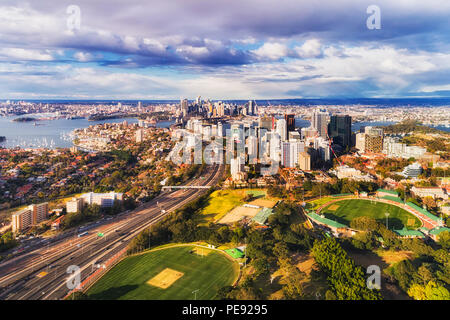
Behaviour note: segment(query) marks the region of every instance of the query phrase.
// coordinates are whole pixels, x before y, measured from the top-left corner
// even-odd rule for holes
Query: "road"
[[[68,276],[67,268],[73,264],[81,268],[81,282],[96,270],[96,265],[100,264],[116,254],[126,248],[131,239],[144,229],[159,221],[168,214],[190,202],[208,191],[204,189],[186,189],[169,192],[164,192],[149,202],[132,211],[117,216],[110,220],[104,220],[90,226],[88,235],[79,237],[73,232],[53,242],[37,244],[37,248],[18,257],[0,265],[0,300],[37,300],[41,299],[50,300],[60,299],[66,296],[69,291],[66,285]],[[224,167],[220,165],[212,165],[207,167],[207,172],[203,174],[203,178],[199,178],[191,182],[190,185],[214,186],[219,180],[223,173]],[[99,232],[104,233],[103,237],[96,236]]]

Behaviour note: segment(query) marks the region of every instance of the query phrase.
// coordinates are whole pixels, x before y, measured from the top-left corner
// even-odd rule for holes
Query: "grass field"
[[[331,204],[323,209],[321,212],[326,217],[346,225],[350,225],[350,221],[357,217],[364,216],[371,217],[382,223],[386,222],[385,212],[389,212],[388,223],[390,229],[401,229],[405,226],[410,229],[415,229],[421,226],[420,220],[410,213],[400,207],[380,202],[371,202],[370,200],[352,199],[344,200]]]
[[[212,250],[208,254],[203,256],[193,252],[196,246],[182,246],[162,249],[126,258],[113,268],[88,290],[87,294],[93,299],[106,300],[194,300],[193,290],[198,290],[196,299],[213,299],[220,288],[233,283],[237,277],[239,268],[237,263],[233,262],[222,254]],[[165,289],[148,283],[155,283],[171,276],[170,285]],[[170,275],[167,270],[173,270]],[[177,273],[175,276],[171,275]]]
[[[256,189],[240,189],[236,190],[218,190],[212,193],[209,197],[207,205],[202,209],[200,213],[203,220],[198,223],[206,223],[211,221],[216,222],[218,221],[234,208],[244,204],[243,198],[248,194],[251,194],[255,197],[260,200],[270,200],[276,203],[276,199],[269,199],[266,194],[266,190]]]
[[[255,197],[266,197],[267,195],[266,191],[263,189],[248,189],[244,192],[246,192],[246,194],[251,194]]]
[[[334,199],[331,197],[324,197],[322,198],[316,199],[312,201],[307,202],[306,207],[308,209],[316,210],[318,208],[322,205]]]
[[[237,206],[244,204],[243,198],[245,193],[241,190],[219,190],[213,192],[209,197],[207,206],[200,212],[203,217],[206,221],[217,221],[223,217],[227,213]]]

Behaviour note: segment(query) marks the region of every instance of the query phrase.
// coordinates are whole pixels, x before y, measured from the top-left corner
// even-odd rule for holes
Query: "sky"
[[[213,99],[351,98],[366,97],[376,98],[415,97],[450,97],[450,1],[446,0],[338,0],[305,1],[301,0],[141,0],[42,0],[36,1],[0,0],[0,99],[171,99],[203,97]],[[374,20],[372,5],[379,7],[379,20]],[[379,21],[379,28],[368,28],[368,19],[370,26]]]

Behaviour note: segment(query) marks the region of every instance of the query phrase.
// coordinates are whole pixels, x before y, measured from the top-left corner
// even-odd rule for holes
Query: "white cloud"
[[[316,39],[310,39],[306,41],[303,45],[294,47],[294,50],[300,58],[313,58],[319,56],[322,52],[322,47],[320,41]]]
[[[443,85],[429,86],[425,86],[420,89],[420,92],[431,93],[437,91],[450,91],[450,84],[446,84],[448,85]]]
[[[257,49],[253,50],[252,52],[262,60],[278,60],[287,56],[288,54],[288,48],[286,45],[279,43],[273,43],[267,42]]]
[[[93,60],[93,55],[87,52],[77,52],[74,54],[74,58],[80,62],[88,62]]]
[[[51,61],[54,59],[52,54],[51,54],[50,50],[35,50],[19,48],[0,48],[0,60],[7,60],[26,61],[24,60],[33,61]]]

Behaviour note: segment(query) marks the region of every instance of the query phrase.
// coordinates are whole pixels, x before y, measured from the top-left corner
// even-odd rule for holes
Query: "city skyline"
[[[281,7],[270,1],[247,1],[238,5],[231,5],[228,1],[198,2],[173,1],[169,3],[153,1],[144,8],[138,0],[125,3],[98,1],[94,4],[87,1],[78,1],[75,8],[66,3],[56,5],[47,0],[34,3],[6,0],[0,6],[0,45],[0,87],[4,95],[1,99],[178,99],[182,97],[194,98],[197,93],[223,99],[241,99],[245,97],[256,99],[392,97],[450,97],[448,29],[449,2],[435,0],[430,3],[415,1],[392,3],[380,0],[376,4],[380,10],[380,29],[368,29],[371,1],[346,1],[312,4],[307,1],[288,1]]]

